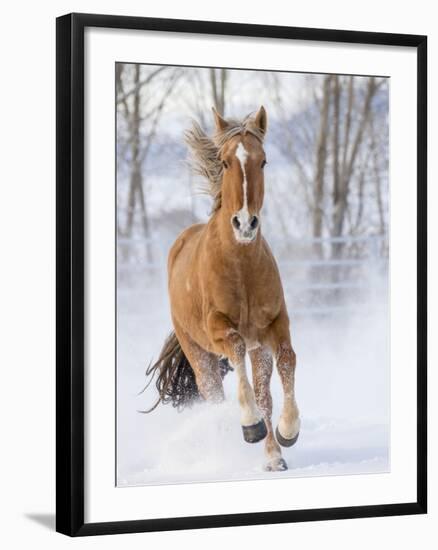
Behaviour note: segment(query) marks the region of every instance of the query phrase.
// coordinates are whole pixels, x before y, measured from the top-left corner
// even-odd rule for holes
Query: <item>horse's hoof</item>
[[[265,467],[265,471],[269,472],[280,471],[284,471],[288,470],[288,467],[286,461],[281,457],[273,459],[266,463]]]
[[[294,445],[298,439],[299,435],[299,431],[293,438],[290,439],[284,438],[280,433],[277,426],[276,431],[276,438],[279,444],[284,447],[290,447]]]
[[[244,440],[249,443],[255,443],[260,441],[264,439],[267,435],[267,431],[266,424],[262,418],[258,423],[248,426],[242,426]]]

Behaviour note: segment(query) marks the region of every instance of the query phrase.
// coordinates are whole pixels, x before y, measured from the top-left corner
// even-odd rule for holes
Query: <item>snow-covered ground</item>
[[[379,305],[359,314],[320,318],[301,316],[294,317],[293,310],[289,305],[292,322],[292,337],[297,356],[296,392],[302,420],[300,439],[294,447],[282,451],[290,469],[280,473],[263,472],[263,443],[249,444],[244,442],[239,421],[235,373],[229,373],[225,380],[226,402],[220,405],[198,404],[179,413],[169,405],[159,407],[148,415],[136,411],[148,408],[157,397],[153,383],[144,393],[137,395],[144,385],[144,372],[148,363],[158,355],[164,340],[171,329],[165,279],[161,275],[144,280],[144,285],[118,289],[117,413],[117,482],[119,486],[240,479],[376,473],[389,471],[389,326],[384,300],[379,299]],[[274,426],[278,419],[282,400],[281,386],[275,370],[272,385],[274,408]]]

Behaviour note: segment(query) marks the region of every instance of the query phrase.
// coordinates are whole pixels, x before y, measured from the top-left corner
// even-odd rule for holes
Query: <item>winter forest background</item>
[[[333,474],[376,473],[389,471],[389,320],[388,315],[389,135],[388,124],[389,80],[385,78],[125,64],[116,63],[117,151],[117,485]],[[190,224],[209,219],[210,199],[199,192],[202,182],[190,172],[186,162],[188,153],[182,137],[194,118],[209,132],[213,131],[212,105],[226,117],[242,118],[264,105],[268,115],[268,131],[265,146],[268,164],[265,170],[265,197],[261,226],[279,264],[291,321],[292,339],[297,355],[297,399],[303,421],[299,443],[284,453],[290,469],[285,473],[263,473],[261,445],[246,445],[241,437],[234,373],[225,378],[227,402],[218,408],[200,404],[182,413],[163,405],[147,416],[136,412],[154,403],[154,387],[137,396],[144,385],[145,366],[157,356],[171,327],[167,294],[166,253],[178,234]],[[274,424],[281,404],[281,390],[273,373]]]

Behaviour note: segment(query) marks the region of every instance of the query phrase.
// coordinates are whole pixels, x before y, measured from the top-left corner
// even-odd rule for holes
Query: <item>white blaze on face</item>
[[[241,209],[238,213],[239,218],[242,226],[246,226],[249,222],[248,200],[247,195],[247,179],[245,166],[248,157],[248,153],[242,143],[240,142],[236,150],[235,154],[240,163],[243,175],[243,204]]]

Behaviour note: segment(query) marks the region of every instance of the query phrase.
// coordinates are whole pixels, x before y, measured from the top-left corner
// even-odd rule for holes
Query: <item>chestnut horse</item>
[[[214,203],[212,215],[206,224],[195,224],[183,231],[172,246],[168,259],[168,286],[174,331],[167,340],[157,362],[148,368],[147,373],[151,378],[157,375],[156,383],[160,396],[151,411],[161,402],[171,402],[180,408],[192,400],[199,397],[211,402],[221,402],[224,398],[222,379],[227,370],[234,369],[237,377],[242,430],[245,441],[256,442],[265,438],[266,471],[279,471],[288,469],[279,445],[290,447],[298,438],[300,422],[294,391],[295,354],[291,344],[288,315],[279,272],[271,250],[262,235],[261,213],[264,195],[264,168],[266,161],[263,143],[267,128],[267,114],[262,106],[254,117],[248,117],[240,122],[226,120],[214,110],[216,132],[213,139],[209,138],[196,123],[186,135],[186,141],[191,149],[195,171],[206,177]],[[274,358],[284,392],[283,407],[275,435],[272,426],[272,399],[269,391]],[[251,360],[253,385],[249,381],[246,369],[246,352]]]

